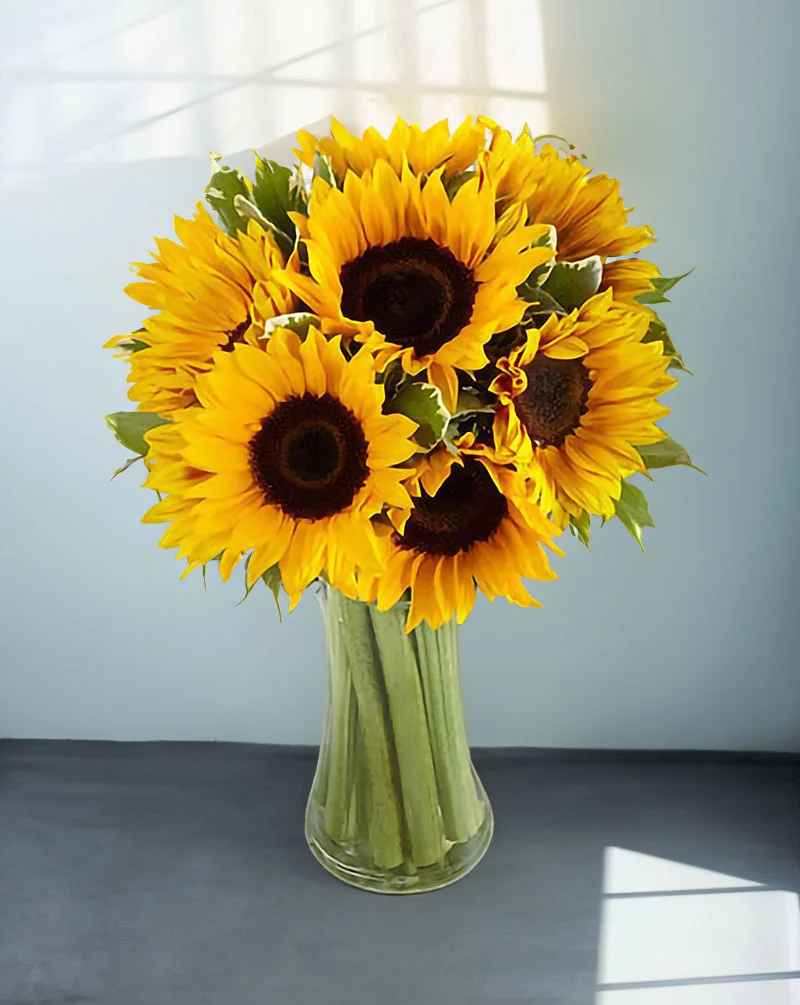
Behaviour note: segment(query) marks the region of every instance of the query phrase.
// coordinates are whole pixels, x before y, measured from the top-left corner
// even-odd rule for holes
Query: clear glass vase
[[[365,890],[391,894],[427,892],[453,883],[475,866],[487,850],[494,829],[490,803],[471,762],[466,733],[459,680],[457,626],[454,620],[433,631],[424,623],[407,635],[404,630],[409,604],[401,602],[384,614],[323,584],[320,592],[327,646],[326,704],[319,758],[306,812],[305,833],[312,852],[324,868],[342,881]]]

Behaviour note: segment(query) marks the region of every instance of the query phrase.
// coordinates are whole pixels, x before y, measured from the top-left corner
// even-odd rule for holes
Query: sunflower
[[[408,482],[414,497],[413,508],[391,511],[394,527],[382,537],[386,570],[380,577],[360,584],[360,598],[377,602],[378,610],[388,610],[409,589],[411,599],[406,631],[414,629],[424,618],[434,630],[455,615],[462,624],[475,604],[476,586],[493,601],[497,595],[523,606],[541,606],[521,582],[522,577],[549,580],[555,579],[542,545],[562,555],[551,539],[561,532],[532,501],[521,476],[481,454],[471,455],[472,436],[468,433],[460,442],[462,453],[458,458],[442,446],[417,461],[415,476]]]
[[[349,332],[376,351],[380,367],[397,359],[409,375],[427,371],[428,379],[441,390],[447,407],[453,409],[458,391],[457,369],[474,370],[487,364],[484,346],[493,334],[517,325],[527,307],[515,291],[536,266],[553,257],[551,248],[531,246],[550,232],[547,227],[525,226],[521,212],[495,219],[495,191],[483,178],[474,177],[463,184],[450,202],[439,168],[424,182],[405,165],[400,177],[386,161],[380,161],[361,177],[348,171],[341,191],[316,178],[310,201],[308,219],[295,215],[307,252],[310,277],[287,271],[275,274],[322,319],[323,331]]]
[[[248,588],[267,570],[279,562],[282,582],[295,605],[303,589],[324,571],[334,587],[353,595],[356,566],[374,574],[380,571],[380,554],[371,518],[385,506],[410,506],[410,498],[403,484],[412,470],[399,467],[416,449],[409,437],[417,425],[404,415],[382,415],[383,387],[375,382],[375,361],[366,347],[348,361],[343,354],[338,336],[328,340],[312,327],[304,342],[292,331],[277,327],[263,350],[239,343],[230,354],[218,353],[213,370],[198,377],[195,388],[199,405],[176,413],[175,420],[148,433],[153,469],[145,484],[167,496],[145,515],[144,522],[171,522],[160,543],[189,561],[185,574],[219,556],[221,577],[226,581],[244,553],[251,552],[247,567]]]
[[[591,170],[572,154],[564,155],[549,143],[537,152],[534,140],[526,130],[513,142],[508,130],[502,130],[489,120],[484,121],[493,130],[489,146],[479,159],[495,184],[500,201],[522,202],[526,205],[530,222],[551,224],[557,228],[557,260],[577,261],[596,254],[605,259],[631,254],[654,242],[653,230],[649,226],[633,227],[627,225],[629,210],[620,197],[618,181],[603,174],[590,176]]]
[[[265,319],[293,311],[293,299],[285,286],[273,282],[272,271],[285,263],[272,235],[251,220],[247,232],[231,238],[217,226],[200,204],[192,219],[175,218],[175,230],[180,243],[158,238],[154,263],[135,263],[141,281],[130,284],[126,289],[129,296],[158,313],[144,321],[144,331],[135,336],[147,346],[127,356],[130,363],[130,398],[138,403],[138,409],[166,415],[195,403],[194,385],[199,375],[209,370],[214,353],[220,349],[229,351],[239,342],[255,343],[257,336],[263,333]],[[129,336],[116,336],[106,345],[113,348]]]
[[[649,321],[645,314],[613,301],[611,289],[590,299],[567,317],[550,316],[541,328],[527,330],[525,343],[496,364],[500,372],[490,387],[501,399],[494,421],[494,456],[514,463],[531,481],[535,498],[561,527],[584,511],[608,518],[613,517],[623,478],[645,467],[635,447],[659,442],[667,435],[654,423],[670,411],[656,400],[678,382],[666,373],[670,361],[659,342],[642,343]]]
[[[374,127],[368,128],[360,138],[350,133],[339,121],[331,116],[331,137],[318,138],[303,129],[298,132],[298,148],[293,150],[299,160],[312,168],[318,153],[329,158],[334,173],[339,182],[343,181],[348,169],[360,175],[369,170],[373,170],[379,160],[387,161],[399,174],[405,159],[416,174],[426,174],[441,166],[448,177],[467,169],[475,162],[479,151],[485,145],[485,128],[468,116],[451,135],[447,120],[442,120],[424,131],[418,124],[409,125],[401,118],[397,119],[388,136],[384,138]]]

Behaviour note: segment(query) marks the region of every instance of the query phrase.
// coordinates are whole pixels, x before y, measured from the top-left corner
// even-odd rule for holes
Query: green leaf
[[[550,294],[540,287],[529,285],[527,281],[517,288],[518,296],[529,303],[534,313],[554,313],[560,315],[565,315],[569,312]]]
[[[557,247],[557,231],[555,226],[551,225],[547,225],[547,230],[543,235],[533,242],[532,247],[548,247],[555,251]]]
[[[641,304],[654,304],[666,302],[671,302],[664,294],[673,288],[677,283],[692,273],[695,269],[690,269],[687,273],[674,277],[656,277],[649,279],[654,288],[652,291],[647,291],[636,298]]]
[[[151,429],[164,424],[168,424],[170,420],[164,419],[154,413],[135,411],[131,412],[117,412],[109,414],[105,418],[107,424],[119,442],[137,455],[144,456],[148,453],[149,447],[144,438],[144,434]]]
[[[313,172],[313,178],[320,177],[330,185],[334,186],[335,184],[330,164],[327,158],[317,152],[315,156]]]
[[[668,355],[675,355],[677,351],[664,323],[660,318],[656,317],[652,319],[646,332],[641,341],[647,343],[655,341],[661,341],[664,345],[664,353]]]
[[[238,193],[234,196],[233,203],[234,209],[246,224],[248,220],[253,219],[265,230],[270,230],[274,233],[278,234],[278,229],[264,216],[249,194],[245,195]]]
[[[316,315],[305,312],[296,312],[288,314],[276,316],[267,320],[264,327],[264,337],[266,337],[279,327],[290,329],[304,339],[307,336],[310,325],[319,326],[319,319]]]
[[[282,620],[282,614],[279,601],[279,593],[282,584],[279,565],[276,564],[265,571],[260,578],[273,593],[278,611],[279,619]],[[241,600],[234,606],[238,607],[246,601],[255,585],[247,586],[247,571],[252,555],[252,551],[246,558],[244,563],[245,575],[245,593]]]
[[[394,361],[385,368],[383,376],[383,383],[385,399],[387,402],[394,397],[403,381],[406,379],[406,375],[399,361]]]
[[[687,466],[706,475],[706,473],[694,464],[686,448],[675,441],[670,436],[663,440],[650,445],[642,446],[636,448],[643,460],[648,470],[673,466]]]
[[[600,256],[595,255],[576,262],[559,262],[555,264],[543,285],[544,290],[569,312],[580,306],[597,292],[601,282],[603,268]]]
[[[253,219],[264,229],[270,231],[284,254],[288,256],[293,251],[294,241],[264,216],[259,208],[251,198],[236,193],[233,200],[234,209],[246,223],[248,219]]]
[[[266,219],[287,236],[294,243],[296,236],[296,229],[287,212],[302,212],[305,208],[305,196],[301,188],[295,185],[293,171],[289,168],[270,160],[263,160],[256,154],[255,176],[252,193],[252,200]]]
[[[275,564],[264,572],[261,577],[267,587],[269,588],[273,595],[278,613],[279,620],[282,621],[282,613],[280,605],[280,592],[282,584],[281,574],[279,564]]]
[[[644,527],[654,527],[645,495],[639,488],[627,481],[623,481],[620,499],[616,503],[616,515],[638,543],[643,552],[642,531]]]
[[[651,321],[647,331],[641,341],[647,343],[658,341],[662,341],[664,354],[672,358],[668,368],[681,370],[691,375],[691,371],[685,366],[683,359],[678,352],[664,323],[661,319],[656,317]]]
[[[470,169],[465,171],[455,174],[443,179],[444,188],[451,202],[462,186],[478,175],[476,169]]]
[[[441,393],[435,386],[425,383],[409,382],[401,385],[395,397],[387,403],[386,410],[388,414],[401,413],[418,423],[419,427],[413,438],[427,451],[441,441],[444,436],[451,415],[444,405]]]
[[[150,344],[137,336],[146,332],[146,328],[142,327],[133,332],[128,336],[117,341],[115,347],[129,353],[134,353],[150,347]]]
[[[582,544],[590,550],[591,515],[584,509],[578,517],[570,516],[570,520],[569,524],[571,532],[578,537]]]
[[[135,337],[135,335],[130,335],[132,336],[119,340],[115,347],[130,353],[134,353],[150,347],[149,343]]]
[[[247,217],[243,217],[237,209],[235,203],[236,196],[242,196],[247,201],[250,197],[250,190],[244,177],[238,170],[225,166],[217,166],[206,188],[206,200],[217,213],[225,229],[232,235],[247,229]]]
[[[494,413],[496,409],[494,404],[489,400],[474,391],[461,389],[459,392],[457,400],[456,409],[452,417],[454,419],[464,415],[478,413]]]

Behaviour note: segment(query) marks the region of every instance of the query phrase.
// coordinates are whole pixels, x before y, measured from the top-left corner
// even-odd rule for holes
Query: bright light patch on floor
[[[710,889],[723,889],[735,887],[758,887],[762,885],[745,879],[621,848],[608,847],[605,854],[604,873],[604,895],[632,893]]]
[[[786,980],[758,981],[677,986],[600,992],[596,999],[596,1005],[800,1005],[800,980]]]
[[[788,978],[800,976],[800,908],[797,893],[768,889],[753,881],[619,848],[609,848],[606,855],[598,973],[599,992],[596,1005],[800,1005],[798,980]],[[731,983],[735,977],[787,975],[787,979]],[[650,982],[678,982],[668,988],[640,987]],[[713,984],[696,984],[700,981],[720,981]]]

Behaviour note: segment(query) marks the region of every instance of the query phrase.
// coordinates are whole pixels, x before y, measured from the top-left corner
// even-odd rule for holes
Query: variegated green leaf
[[[419,428],[414,435],[416,442],[427,451],[443,439],[451,415],[444,405],[441,393],[437,387],[426,383],[408,382],[401,385],[393,399],[386,403],[385,409],[387,413],[402,413],[417,423]]]
[[[270,231],[285,256],[291,255],[294,245],[294,241],[265,216],[250,196],[246,197],[240,194],[235,194],[233,201],[234,209],[245,222],[250,219],[254,220],[265,230]]]
[[[335,185],[333,174],[329,160],[317,151],[314,162],[313,173],[314,178],[320,177],[331,186]]]
[[[265,323],[264,338],[268,338],[277,327],[286,328],[296,333],[304,340],[307,335],[310,326],[319,326],[319,318],[315,315],[305,312],[297,312],[269,318]]]
[[[212,158],[216,168],[206,188],[206,200],[217,213],[224,228],[232,235],[247,229],[247,217],[243,217],[236,207],[235,202],[236,196],[250,199],[250,190],[244,177],[239,171],[227,166],[219,165],[216,159]]]
[[[252,195],[252,199],[264,217],[289,238],[293,245],[296,235],[296,229],[288,215],[289,212],[303,212],[306,204],[305,193],[296,184],[292,170],[271,160],[262,159],[256,154],[256,164]]]
[[[598,291],[602,277],[602,262],[600,256],[594,255],[580,261],[572,262],[559,262],[555,264],[543,285],[543,289],[569,312],[580,306]]]
[[[531,312],[536,313],[554,313],[560,315],[565,315],[569,312],[552,296],[540,287],[529,285],[527,281],[517,288],[517,293],[519,297],[529,303]]]

